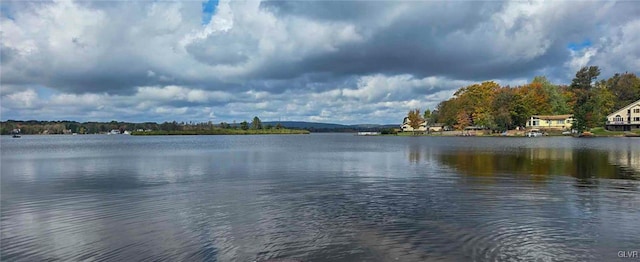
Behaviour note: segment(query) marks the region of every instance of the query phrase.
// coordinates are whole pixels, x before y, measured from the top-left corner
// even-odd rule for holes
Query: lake
[[[21,138],[1,137],[1,261],[82,260],[109,261],[260,261],[272,259],[291,259],[310,261],[630,261],[622,256],[640,250],[640,138],[598,138],[580,139],[565,137],[524,138],[355,136],[351,134],[312,134],[305,135],[207,136],[168,136],[140,137],[123,135],[25,136]]]

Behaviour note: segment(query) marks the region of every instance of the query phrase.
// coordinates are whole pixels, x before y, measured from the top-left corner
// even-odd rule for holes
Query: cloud
[[[494,1],[490,2],[340,1],[225,1],[216,2],[116,1],[81,1],[3,2],[0,49],[0,89],[2,93],[2,118],[26,118],[94,120],[126,119],[134,121],[186,120],[207,121],[213,118],[222,121],[245,120],[257,115],[267,119],[318,120],[330,122],[395,123],[411,108],[433,108],[460,87],[479,81],[496,80],[504,84],[523,83],[540,74],[545,74],[552,80],[567,84],[580,65],[600,65],[604,76],[640,68],[640,6],[632,2],[580,2]],[[51,95],[41,95],[38,90],[47,90]]]
[[[36,108],[38,100],[38,95],[33,89],[29,89],[24,91],[13,93],[3,96],[1,100],[4,108],[4,106],[11,108],[22,109],[27,109]]]

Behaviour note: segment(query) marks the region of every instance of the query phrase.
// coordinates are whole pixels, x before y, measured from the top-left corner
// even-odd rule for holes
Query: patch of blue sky
[[[51,96],[56,95],[54,94],[59,94],[60,92],[50,88],[42,86],[36,86],[35,89],[35,91],[40,99],[47,100],[51,98]]]
[[[567,48],[573,51],[578,51],[592,46],[592,42],[588,39],[586,39],[582,42],[576,43],[572,42],[567,45]]]
[[[214,14],[218,4],[218,0],[207,0],[202,3],[202,25],[205,25],[209,24],[209,23],[212,18],[213,14]]]
[[[9,4],[5,2],[0,2],[0,14],[1,16],[11,20],[15,20],[13,14],[12,10]]]

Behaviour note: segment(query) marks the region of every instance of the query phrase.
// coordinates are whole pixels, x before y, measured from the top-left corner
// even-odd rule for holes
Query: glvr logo
[[[617,255],[621,258],[639,258],[639,254],[638,251],[618,251]]]

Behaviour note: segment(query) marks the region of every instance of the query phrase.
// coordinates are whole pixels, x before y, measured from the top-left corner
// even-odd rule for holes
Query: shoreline
[[[382,134],[382,136],[390,136],[413,137],[503,137],[510,138],[527,137],[525,131],[519,131],[511,130],[505,135],[499,133],[485,134],[487,133],[473,131],[469,132],[459,131],[449,131],[435,132],[428,134],[423,133],[421,134],[413,134],[410,132],[400,132],[396,134]],[[608,131],[601,128],[595,128],[591,130],[589,135],[581,137],[574,134],[572,135],[564,135],[558,132],[552,132],[539,137],[575,137],[584,138],[607,137],[640,137],[640,131]]]
[[[251,130],[227,129],[217,129],[215,130],[204,130],[182,131],[137,131],[131,132],[131,136],[150,136],[173,135],[276,135],[299,134],[310,134],[310,132],[306,130],[287,129]]]

